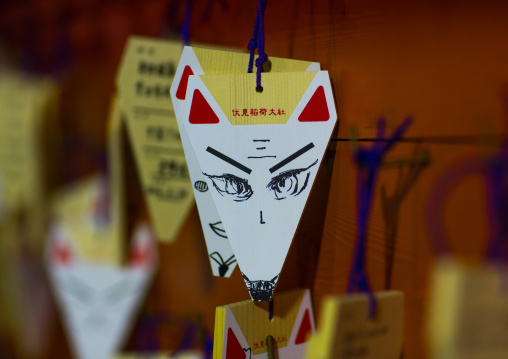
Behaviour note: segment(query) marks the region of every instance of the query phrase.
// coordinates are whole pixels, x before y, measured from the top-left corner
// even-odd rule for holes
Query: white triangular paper
[[[256,102],[243,94],[246,84],[255,84],[255,74],[203,76],[189,76],[185,106],[184,123],[202,173],[224,226],[253,300],[266,300],[270,299],[297,227],[337,118],[329,76],[325,70],[313,73],[263,73],[263,79],[271,84],[284,84],[291,79],[296,85],[307,82],[298,80],[305,77],[310,83],[296,103],[296,107],[280,118],[289,116],[286,122],[279,124],[232,125],[232,116],[237,116],[234,110],[226,115],[217,102],[214,95],[234,107],[237,101],[244,100],[243,104]],[[321,111],[326,114],[325,120],[308,120],[309,104],[317,95],[321,101]],[[298,92],[282,85],[275,98],[266,99],[273,102]],[[220,84],[213,95],[205,85],[206,81]],[[267,90],[258,96],[271,96]],[[262,122],[260,117],[252,117],[253,121]],[[269,121],[278,121],[275,115]],[[202,112],[208,106],[208,113]],[[302,120],[304,111],[306,119]],[[203,118],[210,115],[212,119]]]
[[[185,84],[181,85],[181,81],[187,82],[189,74],[199,75],[208,74],[240,73],[245,72],[245,67],[248,62],[249,54],[233,53],[220,50],[202,49],[185,46],[171,88],[171,96],[190,177],[193,184],[194,195],[197,205],[213,273],[216,276],[229,277],[237,265],[227,234],[224,230],[223,225],[214,203],[208,186],[201,170],[184,125],[184,109],[186,90]],[[307,71],[315,71],[320,69],[319,63],[311,63],[296,60],[272,58],[272,71],[276,72],[287,71],[287,68],[301,67]]]
[[[64,322],[75,356],[81,359],[110,359],[123,343],[130,329],[136,311],[144,296],[157,264],[155,249],[151,232],[147,226],[139,226],[134,235],[132,250],[132,261],[128,267],[121,268],[114,265],[86,263],[81,260],[74,250],[68,231],[60,223],[55,223],[51,231],[46,254],[46,260],[53,288],[63,316]]]

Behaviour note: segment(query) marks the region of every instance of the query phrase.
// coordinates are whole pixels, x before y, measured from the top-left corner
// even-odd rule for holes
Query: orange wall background
[[[429,166],[394,166],[381,169],[370,221],[367,266],[374,290],[396,289],[406,292],[405,358],[425,358],[424,331],[428,274],[433,256],[425,226],[424,210],[429,193],[438,178],[456,161],[467,156],[487,155],[496,143],[480,144],[475,137],[484,134],[504,134],[508,117],[503,109],[504,93],[508,77],[508,25],[508,3],[503,1],[371,0],[280,0],[268,2],[265,19],[267,55],[317,61],[329,72],[333,82],[340,124],[334,137],[347,138],[349,126],[356,126],[360,137],[374,137],[376,118],[385,116],[390,131],[408,115],[415,119],[405,137],[423,137],[423,141],[398,143],[389,154],[389,158],[406,158],[428,151],[432,160]],[[66,136],[85,135],[95,139],[99,147],[104,145],[107,110],[114,87],[114,78],[125,40],[129,34],[154,35],[160,31],[168,7],[173,10],[165,27],[170,37],[177,38],[183,15],[184,5],[176,1],[77,1],[32,2],[38,11],[8,2],[0,13],[0,28],[4,41],[20,55],[25,34],[31,34],[37,46],[40,72],[48,71],[51,61],[51,47],[60,31],[54,23],[65,7],[74,17],[64,27],[74,51],[74,58],[62,81],[63,90],[61,125]],[[331,142],[280,278],[277,291],[300,287],[311,287],[317,315],[323,296],[345,292],[356,229],[356,172],[349,142]],[[143,310],[144,314],[162,312],[188,316],[200,315],[207,330],[213,331],[215,307],[250,298],[238,269],[230,279],[212,278],[197,213],[194,208],[176,242],[171,245],[160,245],[160,269]],[[484,255],[487,234],[483,179],[471,178],[460,184],[447,198],[443,216],[454,251],[461,257],[479,259]],[[214,1],[210,21],[203,20],[209,0],[195,0],[191,31],[192,40],[201,43],[245,48],[251,36],[257,5],[256,1]],[[129,184],[129,211],[134,219],[145,211],[138,184],[132,175],[126,177]],[[49,357],[64,358],[70,354],[59,323],[55,328]],[[181,338],[175,327],[169,326],[158,331],[162,347],[168,349],[175,346]],[[86,150],[79,159],[79,173],[83,175],[98,168],[86,157]],[[431,141],[433,136],[473,136],[468,143]],[[134,163],[130,157],[127,172],[134,174]],[[132,337],[127,348],[134,348],[135,343]]]

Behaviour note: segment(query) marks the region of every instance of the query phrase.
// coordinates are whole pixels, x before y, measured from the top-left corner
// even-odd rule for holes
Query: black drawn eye
[[[210,175],[203,173],[206,176],[212,180],[214,186],[219,193],[224,196],[224,194],[231,196],[237,202],[242,202],[248,200],[252,196],[253,192],[251,187],[246,179],[243,179],[231,174],[224,174],[220,176]]]
[[[281,200],[286,198],[289,196],[298,196],[307,187],[310,175],[309,169],[319,161],[317,159],[315,162],[306,168],[294,169],[283,172],[272,178],[268,184],[266,188],[273,191],[276,200]]]

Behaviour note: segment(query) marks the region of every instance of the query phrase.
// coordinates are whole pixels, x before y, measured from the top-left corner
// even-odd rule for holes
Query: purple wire
[[[257,68],[256,85],[256,92],[262,92],[263,88],[261,85],[261,74],[263,71],[263,65],[268,59],[268,58],[265,52],[265,42],[264,21],[264,17],[266,6],[267,0],[259,0],[258,8],[252,37],[247,47],[250,52],[250,55],[248,69],[248,73],[253,73],[254,57],[254,52],[256,48],[258,51],[258,57],[255,62]]]
[[[451,248],[447,240],[447,232],[443,218],[443,209],[445,206],[445,202],[449,193],[456,188],[457,184],[462,180],[472,175],[477,175],[481,176],[485,174],[485,163],[476,157],[473,157],[457,162],[450,166],[444,174],[440,176],[433,186],[431,191],[427,196],[427,202],[425,208],[425,225],[432,248],[436,255],[440,256],[451,252]]]
[[[56,79],[61,79],[63,72],[71,65],[73,58],[73,49],[69,33],[70,32],[69,28],[75,19],[75,14],[69,6],[68,8],[64,8],[64,12],[60,13],[56,20],[57,31],[57,35],[54,46],[55,46],[53,53],[54,55],[51,68],[51,72]]]
[[[207,23],[210,21],[214,6],[214,0],[207,0],[206,9],[205,7],[205,12],[202,18],[202,22]]]
[[[508,236],[508,223],[507,219],[508,211],[508,190],[507,186],[508,172],[508,143],[506,140],[502,145],[499,150],[487,163],[487,193],[486,193],[488,217],[491,230],[487,252],[487,258],[495,262],[505,262],[508,258],[507,244]]]
[[[108,154],[93,137],[86,135],[76,135],[74,136],[67,136],[62,144],[64,157],[69,163],[73,163],[74,158],[77,156],[87,154],[93,164],[103,173],[108,174]],[[74,170],[75,166],[69,165],[64,167],[64,180],[69,181],[77,179],[82,174]]]
[[[486,181],[486,205],[489,234],[486,257],[490,262],[505,262],[508,258],[508,224],[506,220],[508,213],[508,190],[507,186],[508,172],[508,142],[505,142],[493,156],[487,160],[477,157],[467,157],[453,164],[437,180],[428,196],[425,213],[428,236],[435,253],[440,256],[452,253],[452,249],[447,240],[448,235],[443,218],[443,208],[450,192],[454,190],[460,182],[472,176],[483,176]]]
[[[68,40],[63,38],[59,38],[56,43],[54,52],[55,56],[51,70],[54,77],[60,79],[64,70],[70,66],[72,59],[72,52],[71,45]]]
[[[39,69],[39,60],[37,52],[35,50],[35,46],[32,41],[33,40],[29,39],[24,41],[24,44],[22,49],[20,65],[21,70],[25,72],[35,74]]]
[[[186,3],[186,7],[185,9],[183,25],[181,29],[181,33],[183,38],[184,45],[186,46],[190,45],[190,29],[192,16],[193,0],[187,0]]]
[[[369,218],[378,172],[383,160],[384,156],[388,151],[403,134],[412,122],[412,118],[406,118],[400,126],[394,130],[392,134],[388,137],[386,142],[376,142],[369,148],[363,147],[359,147],[354,155],[354,160],[358,167],[357,188],[357,229],[354,253],[349,276],[347,290],[349,294],[357,291],[366,293],[369,297],[369,318],[375,317],[376,308],[374,296],[365,269],[365,255],[367,236],[367,226]],[[377,123],[377,132],[376,139],[383,139],[385,131],[385,120],[381,118]]]
[[[196,324],[191,322],[187,324],[183,330],[184,335],[182,340],[178,346],[174,351],[171,356],[175,356],[182,352],[186,351],[193,348],[193,346],[196,340],[196,336],[198,332],[198,328]]]
[[[212,359],[213,357],[213,344],[214,340],[213,335],[209,334],[211,333],[206,332],[205,335],[204,355],[205,359]]]
[[[136,352],[154,352],[158,351],[160,347],[156,330],[160,323],[166,320],[165,316],[157,314],[145,317],[141,321],[136,331],[135,342],[135,348]]]
[[[198,336],[201,335],[203,340],[202,348],[206,359],[211,359],[213,352],[213,336],[209,333],[201,326],[200,321],[196,322],[189,318],[179,318],[170,314],[157,313],[149,315],[142,319],[135,333],[135,348],[136,352],[157,352],[161,349],[157,333],[157,329],[164,323],[179,322],[183,333],[183,338],[176,349],[172,353],[170,357],[176,356],[180,353],[194,348],[196,343],[198,343]]]
[[[249,42],[248,47],[247,47],[250,52],[249,62],[248,67],[248,73],[252,73],[253,69],[254,59],[255,50],[257,47],[257,36],[259,24],[259,19],[260,13],[258,8],[254,28],[253,35]]]

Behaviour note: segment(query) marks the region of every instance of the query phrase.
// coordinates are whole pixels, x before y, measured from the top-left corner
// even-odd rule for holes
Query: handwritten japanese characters
[[[404,294],[396,291],[376,292],[371,299],[366,294],[358,294],[325,298],[322,309],[317,332],[311,339],[306,359],[330,359],[334,358],[347,359],[351,358],[372,359],[398,359],[402,356],[403,342],[404,308]],[[375,300],[376,312],[375,318],[369,318],[369,303],[370,299]]]
[[[273,318],[269,318],[270,309],[268,303],[257,304],[250,301],[246,301],[216,308],[216,318],[214,338],[214,358],[233,359],[239,358],[260,359],[267,358],[267,347],[266,336],[271,335],[275,344],[275,357],[282,359],[304,359],[309,341],[315,329],[309,290],[300,289],[275,295],[273,299]]]
[[[170,90],[182,48],[180,43],[131,36],[126,47],[117,80],[117,85],[122,113],[126,121],[129,135],[132,144],[141,182],[157,238],[170,242],[175,239],[193,203],[193,191],[185,160],[181,141],[170,94]]]
[[[437,259],[431,273],[431,287],[429,298],[429,308],[427,322],[427,340],[429,347],[429,358],[435,359],[456,358],[476,359],[485,358],[500,359],[508,356],[508,344],[506,340],[507,331],[508,305],[506,287],[506,267],[491,263],[479,264],[464,263],[449,257]]]
[[[245,67],[250,55],[241,53],[190,47],[184,47],[181,59],[177,69],[171,91],[173,102],[183,144],[190,175],[194,185],[196,201],[209,254],[214,275],[218,275],[219,268],[222,264],[214,258],[213,253],[220,253],[222,257],[227,258],[234,254],[228,241],[228,237],[214,203],[211,192],[215,187],[208,184],[191,145],[184,123],[184,114],[189,76],[206,74],[211,75],[245,73]],[[271,57],[271,72],[314,71],[319,70],[319,64],[310,62]],[[261,116],[285,115],[285,109],[270,109],[262,107],[258,108],[232,109],[234,115]],[[267,148],[261,142],[257,150],[262,151]],[[228,268],[232,269],[236,266],[236,262]],[[230,272],[225,275],[229,276]]]
[[[184,124],[202,175],[201,179],[206,182],[253,300],[260,301],[270,300],[287,253],[297,227],[337,118],[328,72],[314,72],[286,73],[268,73],[263,75],[265,90],[261,93],[255,92],[255,74],[189,76],[185,103]],[[253,123],[250,118],[239,122],[231,108],[270,108],[285,109],[283,114],[275,116],[257,116]]]

